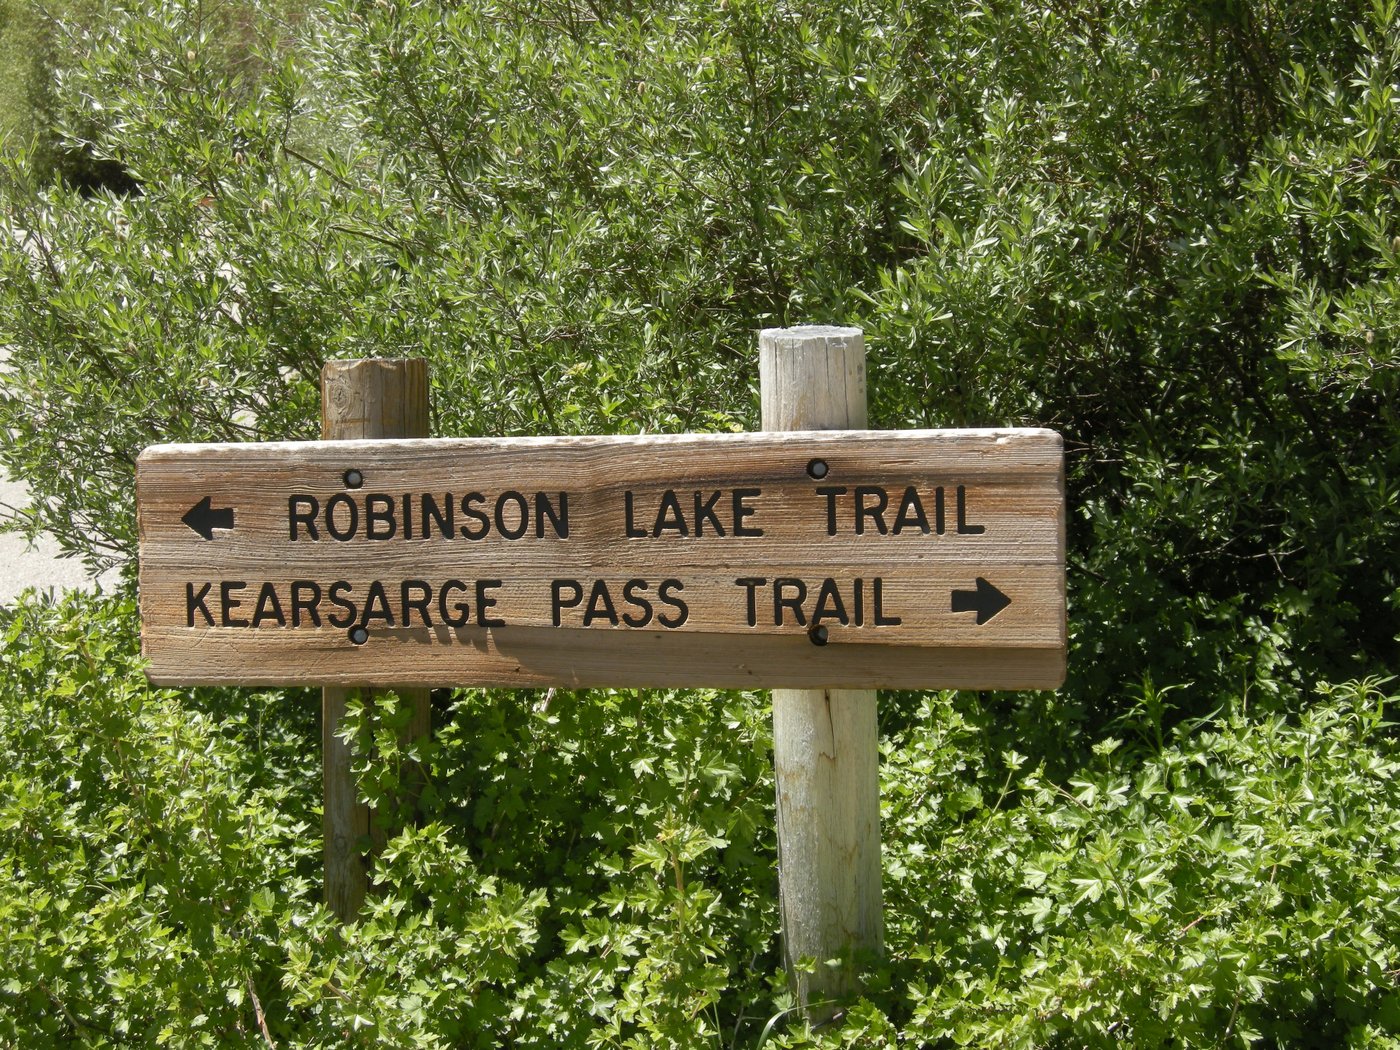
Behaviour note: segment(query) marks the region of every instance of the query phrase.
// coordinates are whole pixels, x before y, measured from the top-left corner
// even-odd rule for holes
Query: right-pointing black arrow
[[[181,521],[206,540],[213,539],[213,529],[232,529],[234,525],[234,508],[212,508],[212,498],[206,495],[202,500],[183,515]]]
[[[977,613],[976,622],[979,626],[985,624],[1010,604],[1010,599],[1002,592],[984,578],[978,577],[976,581],[976,590],[952,590],[952,612],[962,612],[973,611]]]

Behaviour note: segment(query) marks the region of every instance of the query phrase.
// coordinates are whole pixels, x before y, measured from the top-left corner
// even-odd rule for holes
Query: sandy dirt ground
[[[10,604],[19,593],[30,587],[58,590],[77,588],[93,589],[95,583],[78,560],[59,558],[57,544],[44,536],[33,547],[21,536],[13,534],[0,534],[0,604]],[[24,506],[27,501],[26,488],[21,482],[7,478],[0,471],[0,521],[11,516],[8,508]],[[102,579],[103,586],[109,588],[115,584],[115,573]],[[0,347],[0,370],[8,356],[4,347]]]
[[[95,583],[78,560],[58,558],[57,545],[45,536],[34,546],[30,546],[23,537],[11,534],[0,535],[0,604],[8,604],[21,592],[30,587],[59,590],[74,588],[91,589]],[[5,507],[22,506],[26,499],[24,486],[20,483],[0,476],[0,516],[8,516]],[[104,578],[104,586],[111,587],[113,580]]]

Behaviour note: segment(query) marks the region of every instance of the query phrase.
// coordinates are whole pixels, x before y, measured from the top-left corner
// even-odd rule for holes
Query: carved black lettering
[[[694,534],[697,538],[703,535],[706,521],[710,522],[715,534],[719,536],[725,536],[726,532],[721,521],[714,512],[714,507],[722,495],[722,491],[716,489],[706,500],[701,492],[694,492]]]
[[[849,617],[836,579],[826,578],[822,582],[812,614],[811,621],[814,626],[821,623],[824,619],[835,620],[844,626],[849,624]]]
[[[676,610],[674,615],[668,616],[663,614],[658,616],[657,622],[668,629],[674,629],[680,627],[687,621],[689,614],[688,604],[678,595],[684,588],[682,582],[676,579],[668,578],[661,583],[658,589],[658,596],[661,602]]]
[[[397,531],[397,523],[394,516],[395,502],[391,496],[376,493],[367,496],[365,506],[365,539],[370,540],[385,540],[393,538]]]
[[[648,534],[643,530],[636,527],[634,521],[634,493],[630,490],[625,490],[624,495],[625,531],[626,538],[645,538]]]
[[[756,601],[756,589],[767,584],[766,578],[739,578],[735,580],[735,584],[746,588],[746,610],[747,626],[755,627],[757,622]]]
[[[381,581],[375,580],[370,584],[361,614],[360,621],[362,626],[367,626],[371,619],[383,620],[387,626],[394,626],[394,618],[388,602],[384,586]]]
[[[861,578],[856,578],[854,582],[852,620],[853,624],[858,627],[864,626],[864,591],[865,581]]]
[[[321,600],[322,593],[320,585],[314,581],[294,580],[290,586],[291,624],[293,628],[301,627],[303,612],[312,624],[318,628],[322,625],[318,607]]]
[[[556,628],[562,625],[562,609],[578,607],[583,598],[583,587],[577,580],[569,579],[558,579],[551,582],[552,602],[552,623]],[[566,590],[570,593],[565,597]]]
[[[197,609],[205,619],[204,626],[214,626],[215,621],[205,601],[212,587],[212,583],[205,583],[197,593],[193,583],[186,583],[187,611],[187,626],[191,627],[195,626],[195,613]]]
[[[405,627],[412,626],[412,616],[416,610],[421,617],[424,626],[432,626],[429,608],[432,599],[433,589],[427,582],[419,579],[403,580],[400,587],[401,624]]]
[[[501,618],[491,616],[487,613],[499,603],[497,598],[486,592],[497,589],[503,586],[503,581],[499,579],[481,579],[476,581],[475,593],[477,602],[477,625],[484,627],[500,627],[506,625],[506,621]]]
[[[557,493],[559,504],[556,510],[547,493],[539,492],[535,493],[535,508],[536,534],[537,538],[543,538],[545,534],[545,521],[547,517],[557,538],[567,538],[569,534],[568,505],[568,492],[561,491]]]
[[[470,621],[470,606],[465,602],[451,603],[451,595],[455,592],[467,592],[467,586],[463,581],[453,578],[444,582],[438,594],[438,610],[440,618],[445,625],[455,628],[463,627]]]
[[[433,495],[424,493],[420,498],[420,523],[421,535],[424,540],[430,537],[431,527],[435,526],[440,536],[445,539],[455,538],[455,507],[450,493],[445,494],[441,507]],[[405,536],[410,535],[406,528]]]
[[[837,497],[845,495],[847,491],[847,487],[833,486],[822,486],[816,488],[817,494],[825,497],[827,502],[827,535],[836,536],[838,531],[837,516]]]
[[[757,508],[748,505],[745,501],[748,499],[761,497],[762,491],[758,488],[733,489],[732,498],[733,521],[734,525],[733,532],[734,536],[757,537],[764,535],[764,530],[759,527],[744,525],[745,520],[756,512]]]
[[[935,488],[935,533],[940,536],[946,533],[946,511],[945,490],[942,485]]]
[[[585,627],[591,626],[595,619],[607,619],[612,626],[618,626],[619,619],[612,598],[605,582],[601,579],[595,581],[591,589],[587,605],[584,612],[583,623]]]
[[[462,524],[459,530],[462,537],[471,540],[477,540],[482,538],[490,532],[490,519],[486,513],[476,509],[477,505],[484,503],[485,497],[481,492],[470,492],[461,498],[460,507],[462,514],[478,525],[475,529],[466,524]]]
[[[886,616],[883,609],[883,579],[876,576],[873,580],[873,609],[875,626],[896,626],[902,624],[902,618],[898,616]]]
[[[359,520],[358,506],[352,497],[344,493],[338,493],[327,502],[325,512],[325,522],[329,535],[335,540],[344,542],[354,537],[358,530]],[[344,508],[346,521],[344,528],[337,525],[337,508]]]
[[[672,531],[683,537],[688,537],[690,532],[674,490],[668,489],[662,495],[652,532],[652,537],[660,537],[664,531]]]
[[[331,584],[328,591],[328,596],[331,603],[337,607],[345,611],[345,615],[331,614],[328,618],[328,622],[335,627],[345,628],[354,623],[357,611],[356,605],[343,596],[352,590],[351,583],[339,579]]]
[[[883,488],[876,486],[857,486],[854,493],[855,503],[855,531],[858,536],[864,534],[866,519],[872,520],[879,534],[886,534],[888,530],[884,518],[884,512],[888,505],[888,495]],[[875,497],[875,503],[867,508],[865,501],[868,497]]]
[[[270,582],[264,582],[260,589],[251,624],[255,629],[265,620],[275,620],[278,626],[285,627],[287,623],[275,586]]]
[[[924,534],[928,534],[930,530],[928,519],[915,486],[909,486],[904,491],[892,529],[892,534],[898,535],[906,528],[917,528]]]
[[[319,540],[316,519],[319,510],[319,502],[315,497],[308,495],[291,495],[288,500],[289,537],[292,542],[299,539],[298,525],[304,526],[311,540]]]
[[[497,530],[506,539],[519,539],[528,530],[530,517],[528,502],[522,493],[512,490],[508,490],[497,498],[494,518]],[[508,527],[505,508],[508,503],[515,504],[516,523]]]
[[[250,622],[246,619],[232,617],[232,610],[240,607],[242,603],[231,596],[233,591],[246,589],[246,581],[222,581],[220,587],[221,626],[226,627],[248,627]]]
[[[623,614],[622,619],[627,626],[633,628],[645,627],[654,617],[653,607],[649,599],[642,593],[650,589],[649,583],[641,579],[629,579],[625,584],[623,590],[624,601],[641,611],[638,615],[630,612]]]
[[[778,578],[773,581],[774,626],[783,626],[785,618],[783,610],[791,610],[798,626],[805,626],[807,621],[802,606],[807,594],[807,587],[802,580],[795,578]],[[791,595],[786,594],[788,590],[793,591]]]
[[[967,523],[966,518],[967,509],[966,502],[966,489],[965,485],[958,485],[956,494],[957,534],[978,535],[985,533],[985,525],[971,525]]]
[[[411,540],[413,536],[413,526],[412,499],[411,494],[406,493],[402,496],[400,504],[402,515],[402,534],[405,540]]]

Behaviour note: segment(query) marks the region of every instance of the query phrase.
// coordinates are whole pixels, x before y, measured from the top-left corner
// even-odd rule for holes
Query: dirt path
[[[78,560],[59,558],[57,544],[43,536],[32,548],[21,535],[0,534],[0,604],[9,604],[21,592],[30,586],[45,589],[92,588],[95,583]],[[0,476],[0,505],[7,506],[22,506],[27,498],[24,484]],[[108,587],[112,580],[103,580]],[[1,506],[0,515],[5,514]]]
[[[32,547],[21,535],[0,534],[0,604],[10,604],[19,593],[30,587],[58,590],[77,588],[92,589],[95,583],[78,560],[59,558],[57,544],[46,536]],[[27,490],[23,483],[6,477],[0,471],[0,520],[9,517],[6,507],[21,507],[27,502]],[[114,585],[116,577],[114,572],[100,578],[106,588]],[[4,347],[0,347],[0,370],[4,367],[8,354]]]

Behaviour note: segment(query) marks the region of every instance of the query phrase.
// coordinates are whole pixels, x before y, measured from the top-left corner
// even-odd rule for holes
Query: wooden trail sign
[[[153,681],[173,684],[542,685],[1054,688],[1063,680],[1065,656],[1062,440],[1051,430],[1005,430],[853,431],[624,437],[399,440],[151,446],[140,457],[137,470],[143,643]]]

